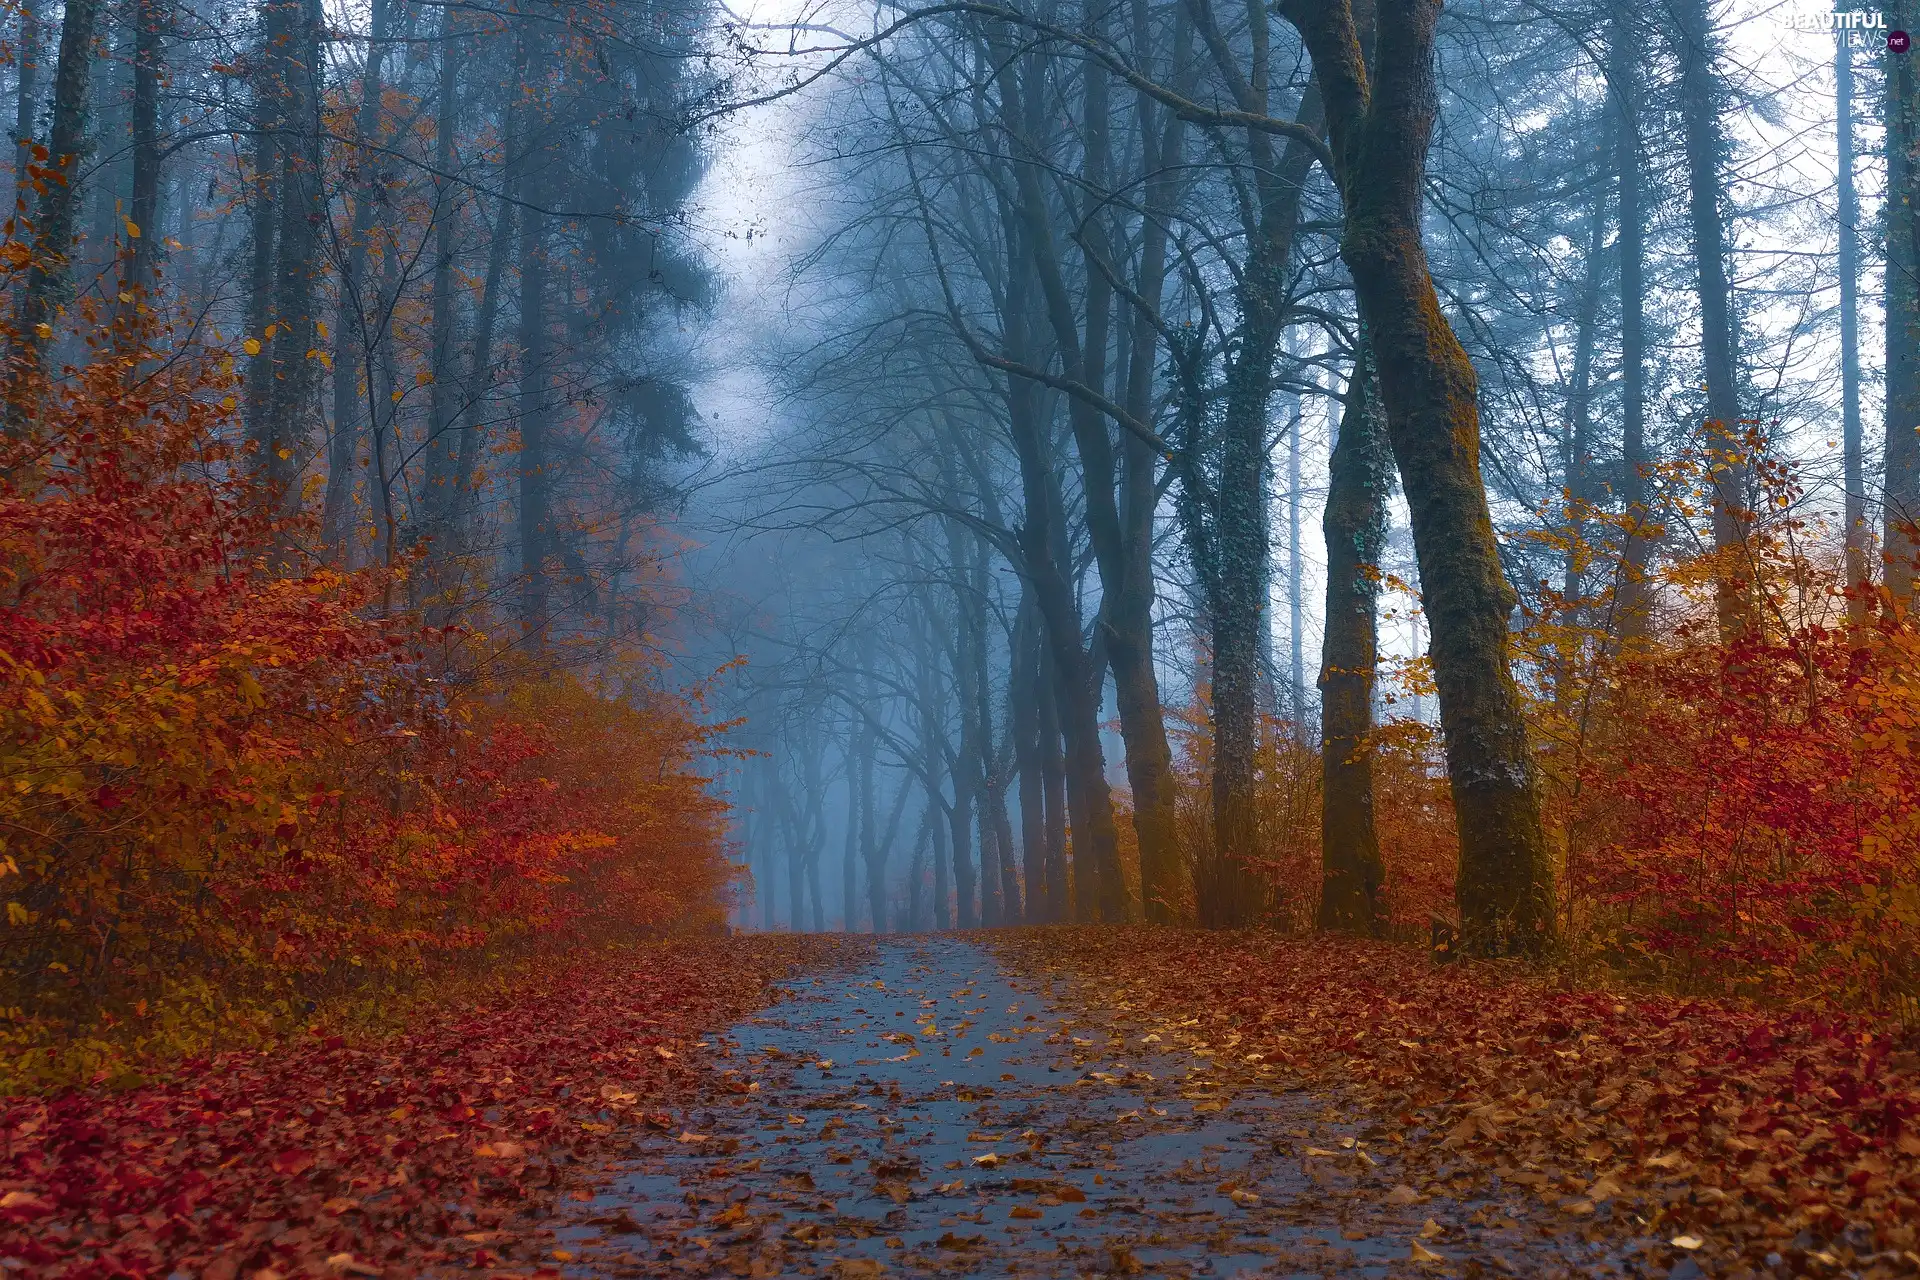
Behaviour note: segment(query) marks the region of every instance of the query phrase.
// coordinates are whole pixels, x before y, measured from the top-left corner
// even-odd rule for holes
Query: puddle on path
[[[1393,1159],[1304,1093],[1227,1093],[1210,1088],[1205,1060],[1111,1037],[1097,1017],[1005,972],[985,949],[949,938],[884,942],[870,967],[794,985],[793,998],[717,1037],[720,1077],[712,1099],[637,1141],[631,1162],[556,1237],[577,1276],[1161,1275],[1202,1276],[1602,1275],[1634,1270],[1574,1239],[1542,1237],[1492,1203],[1389,1204]]]

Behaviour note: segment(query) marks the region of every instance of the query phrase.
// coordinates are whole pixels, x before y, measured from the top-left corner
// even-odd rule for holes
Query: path
[[[793,998],[715,1038],[721,1080],[711,1099],[636,1144],[633,1161],[557,1236],[574,1275],[991,1275],[1596,1275],[1615,1270],[1591,1245],[1544,1237],[1497,1204],[1428,1200],[1394,1184],[1392,1155],[1306,1093],[1221,1094],[1210,1087],[1205,1059],[1111,1038],[1095,1015],[1065,1003],[1065,991],[1013,978],[982,948],[946,938],[885,943],[865,970],[797,984]]]

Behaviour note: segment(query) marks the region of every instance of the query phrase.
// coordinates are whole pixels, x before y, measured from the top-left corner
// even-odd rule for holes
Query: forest
[[[0,1269],[23,1275],[281,1280],[307,1275],[1909,1275],[1920,1273],[1920,620],[1920,0],[1848,10],[1741,0],[760,0],[7,0],[0,15],[0,100],[11,112],[0,289]]]

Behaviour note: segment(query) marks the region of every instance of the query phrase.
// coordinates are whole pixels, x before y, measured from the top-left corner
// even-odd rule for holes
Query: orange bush
[[[309,997],[512,942],[716,922],[729,877],[721,809],[698,768],[712,741],[694,703],[664,692],[645,663],[606,664],[602,681],[481,661],[471,637],[374,612],[381,584],[371,573],[339,574],[302,561],[300,521],[284,519],[245,482],[246,458],[230,446],[233,376],[219,352],[184,351],[155,371],[104,350],[63,385],[33,396],[32,429],[7,440],[0,475],[0,985],[15,1050],[40,1043],[48,1029],[123,1024],[154,1035],[214,1018],[211,1007],[247,1004],[257,1018],[295,1020]]]
[[[1569,943],[1593,960],[1682,986],[1911,1012],[1917,978],[1911,956],[1920,936],[1920,776],[1910,744],[1920,717],[1920,639],[1909,618],[1888,609],[1857,629],[1847,627],[1840,559],[1827,531],[1803,514],[1796,476],[1751,439],[1747,443],[1760,492],[1744,547],[1675,557],[1660,569],[1654,586],[1658,607],[1645,636],[1623,644],[1614,637],[1615,590],[1574,602],[1553,600],[1521,642],[1536,683],[1536,737],[1542,743],[1551,821],[1562,839],[1562,914]],[[1699,459],[1681,459],[1664,476],[1677,522],[1704,511],[1704,469]],[[1745,635],[1721,635],[1712,604],[1723,581],[1748,596],[1759,623]]]

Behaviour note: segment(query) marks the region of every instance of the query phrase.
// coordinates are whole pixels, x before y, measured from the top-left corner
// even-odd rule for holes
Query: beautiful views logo
[[[1839,34],[1844,36],[1849,46],[1857,48],[1886,48],[1897,53],[1906,53],[1909,42],[1904,31],[1888,31],[1885,13],[1866,9],[1832,10],[1793,8],[1777,19],[1785,31],[1801,34]]]

